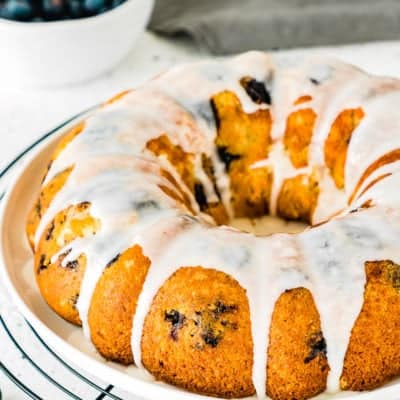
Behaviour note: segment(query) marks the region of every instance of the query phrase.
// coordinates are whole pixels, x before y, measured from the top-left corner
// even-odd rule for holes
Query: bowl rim
[[[143,0],[126,0],[124,2],[113,8],[96,15],[73,19],[63,19],[59,20],[31,22],[27,21],[16,21],[0,17],[0,28],[7,28],[32,31],[30,30],[58,29],[67,27],[74,28],[84,24],[93,25],[118,16],[130,9],[135,7],[136,3],[143,2]],[[151,2],[151,0],[144,0],[146,2]]]

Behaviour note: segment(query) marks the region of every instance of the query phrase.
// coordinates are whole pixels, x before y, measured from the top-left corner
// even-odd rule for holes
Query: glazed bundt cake
[[[49,163],[40,194],[28,218],[27,233],[34,252],[34,269],[40,291],[51,308],[66,320],[83,327],[85,333],[105,359],[146,368],[155,378],[194,392],[222,397],[268,396],[275,400],[307,399],[325,391],[374,389],[400,374],[400,210],[400,80],[370,76],[356,68],[331,59],[319,58],[292,63],[257,51],[231,58],[201,62],[174,68],[140,88],[119,95],[92,112],[63,135]],[[311,226],[298,234],[278,233],[261,237],[226,226],[235,217],[256,218],[270,214],[292,221],[303,221]]]

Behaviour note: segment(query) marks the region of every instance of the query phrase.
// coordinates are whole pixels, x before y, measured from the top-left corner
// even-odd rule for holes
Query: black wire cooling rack
[[[12,346],[15,351],[15,357],[7,363],[0,360],[0,370],[29,398],[36,400],[60,399],[93,400],[109,399],[118,400],[127,400],[127,397],[132,398],[129,394],[126,398],[120,390],[116,389],[113,385],[102,382],[63,360],[56,352],[52,350],[30,324],[19,314],[19,330],[24,330],[29,337],[29,348],[26,340],[18,336],[10,318],[0,308],[0,322],[1,346]],[[89,111],[89,109],[65,122],[56,128],[44,135],[27,147],[7,165],[0,172],[0,179],[2,183],[0,191],[0,202],[2,201],[6,192],[6,178],[25,156],[45,140],[75,119]],[[19,357],[32,375],[32,379],[25,379],[25,384],[13,362]],[[47,392],[44,387],[48,388],[52,394],[50,396],[44,395],[37,389],[37,380],[41,380],[41,392]],[[49,358],[52,366],[52,372],[47,368]],[[55,370],[62,371],[61,375],[64,379],[59,379],[60,373],[54,374]],[[36,357],[31,355],[31,348],[35,349]],[[0,391],[0,400],[7,400],[3,395],[3,399]]]
[[[99,394],[92,398],[96,400],[109,398],[115,400],[123,400],[122,398],[112,393],[114,386],[112,385],[107,385],[106,387],[102,387],[80,372],[74,367],[67,363],[49,347],[41,337],[25,319],[25,321],[32,333],[42,347],[43,351],[47,352],[58,362],[60,367],[65,369],[79,379],[80,379],[83,385],[87,385],[94,389]],[[35,370],[50,384],[72,399],[79,400],[84,400],[81,396],[76,394],[70,389],[69,389],[63,384],[55,379],[39,365],[38,361],[33,360],[31,356],[25,351],[22,344],[16,339],[4,318],[0,314],[0,323],[1,327],[5,332],[11,342],[30,366]],[[9,379],[30,398],[36,400],[40,400],[44,399],[31,388],[22,382],[16,375],[11,372],[9,368],[0,361],[0,368]]]

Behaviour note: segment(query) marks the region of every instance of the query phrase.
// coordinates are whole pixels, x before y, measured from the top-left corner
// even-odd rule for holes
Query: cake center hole
[[[278,217],[270,216],[264,216],[256,219],[242,218],[235,218],[230,221],[229,224],[231,226],[242,231],[251,233],[257,236],[263,236],[270,235],[276,233],[298,233],[304,231],[309,225],[307,223],[295,221],[288,221]]]

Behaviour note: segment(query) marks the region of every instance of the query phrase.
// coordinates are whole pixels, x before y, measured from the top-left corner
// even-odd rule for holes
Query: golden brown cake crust
[[[400,266],[389,260],[366,261],[365,265],[367,280],[364,296],[364,303],[353,328],[344,363],[343,372],[341,378],[341,390],[371,390],[381,385],[392,378],[400,374]]]
[[[364,117],[364,112],[360,107],[355,109],[348,109],[341,112],[336,118],[332,126],[324,145],[324,153],[326,165],[330,171],[335,183],[336,187],[340,189],[344,188],[345,178],[345,173],[344,169],[346,161],[348,147],[353,133],[356,128]]]
[[[311,141],[315,122],[317,115],[310,107],[293,112],[288,116],[287,121],[286,128],[283,139],[283,143],[293,165],[297,168],[301,168],[308,165],[308,151]]]
[[[29,243],[32,249],[34,249],[34,238],[36,230],[40,222],[42,216],[48,208],[53,199],[58,192],[65,184],[72,170],[72,167],[63,171],[58,174],[48,183],[43,187],[39,196],[37,200],[28,215],[26,230]]]
[[[255,217],[268,214],[272,180],[272,173],[266,168],[251,168],[254,163],[267,158],[271,142],[270,133],[272,120],[269,110],[259,110],[250,114],[245,113],[239,100],[233,92],[224,91],[213,96],[211,101],[217,123],[217,136],[215,142],[221,161],[225,163],[226,169],[230,177],[231,199],[236,217]]]
[[[286,179],[283,183],[282,188],[279,194],[277,202],[277,214],[283,218],[290,220],[298,220],[310,223],[318,198],[319,190],[317,181],[315,180],[313,176],[308,176],[304,174],[301,174],[293,178]]]
[[[64,319],[75,324],[80,325],[81,323],[76,306],[80,291],[80,287],[86,266],[86,255],[80,255],[77,259],[69,262],[63,267],[62,262],[68,253],[63,253],[58,256],[55,262],[51,261],[52,257],[58,253],[61,249],[76,238],[85,236],[99,230],[100,222],[94,219],[90,214],[90,205],[87,203],[81,203],[64,210],[57,214],[53,221],[46,227],[35,253],[34,268],[36,279],[40,290],[43,297],[52,309]]]
[[[93,294],[88,314],[88,321],[90,329],[92,342],[100,353],[107,359],[125,364],[133,363],[133,357],[131,349],[131,337],[133,317],[135,313],[138,296],[141,292],[143,283],[150,265],[150,260],[143,255],[140,246],[135,245],[122,253],[109,262],[97,284]]]
[[[304,400],[325,391],[329,368],[326,356],[326,345],[321,330],[319,315],[310,292],[303,288],[298,288],[287,291],[281,295],[276,302],[271,322],[267,369],[267,393],[273,400],[286,400],[291,399]]]
[[[184,152],[181,146],[173,144],[165,133],[164,134],[147,142],[147,149],[157,156],[166,156],[168,160],[174,167],[182,180],[193,194],[199,206],[201,211],[209,214],[215,219],[218,224],[223,224],[228,222],[228,216],[224,206],[220,201],[216,203],[208,203],[204,192],[204,188],[200,180],[195,177],[194,166],[195,154]],[[202,154],[202,166],[204,171],[209,177],[214,184],[217,195],[220,195],[216,187],[215,178],[212,164],[209,158],[204,154]],[[184,192],[180,189],[186,205],[190,204]],[[179,186],[175,180],[175,186]]]
[[[156,378],[196,392],[214,396],[233,397],[243,397],[255,394],[252,382],[252,346],[248,302],[245,292],[235,280],[222,272],[200,267],[181,268],[165,282],[155,297],[145,320],[142,341],[142,363]]]

